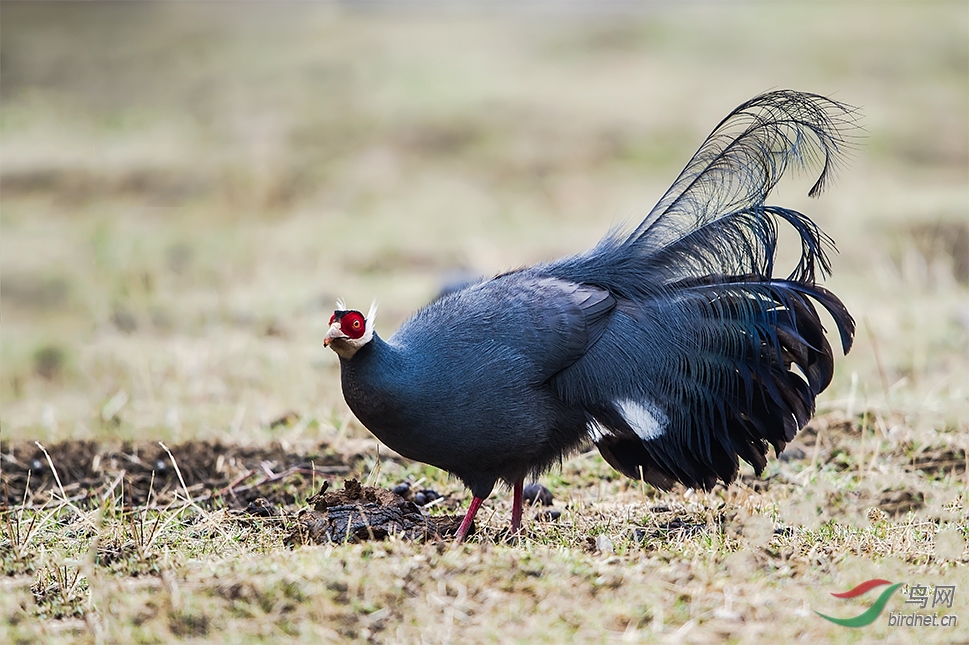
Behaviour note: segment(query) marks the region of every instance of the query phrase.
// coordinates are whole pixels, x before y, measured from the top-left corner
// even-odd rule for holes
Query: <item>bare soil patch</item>
[[[405,482],[392,490],[361,485],[356,479],[346,479],[341,490],[331,490],[331,479],[351,472],[359,456],[351,451],[338,451],[323,443],[306,452],[292,452],[277,444],[262,446],[243,446],[203,441],[192,441],[168,447],[160,443],[126,443],[116,447],[89,441],[70,440],[43,447],[35,442],[0,446],[4,513],[12,507],[37,508],[67,502],[80,509],[96,508],[110,498],[120,501],[123,508],[161,508],[178,503],[189,503],[204,510],[227,509],[237,517],[278,524],[290,531],[285,543],[291,546],[387,539],[391,534],[407,540],[434,540],[454,535],[461,516],[442,515],[432,518],[421,508],[428,497],[441,498],[435,491],[424,490],[414,494]]]
[[[321,444],[306,452],[291,452],[278,444],[244,446],[205,441],[191,441],[169,447],[170,453],[158,442],[123,443],[119,445],[73,440],[67,440],[42,447],[33,442],[0,443],[0,465],[4,506],[39,506],[49,502],[52,494],[63,494],[78,506],[95,503],[112,493],[120,494],[125,505],[166,504],[177,495],[187,495],[198,504],[243,509],[261,497],[273,505],[292,505],[299,498],[306,499],[320,484],[321,479],[350,473],[353,456],[335,451],[327,444]]]

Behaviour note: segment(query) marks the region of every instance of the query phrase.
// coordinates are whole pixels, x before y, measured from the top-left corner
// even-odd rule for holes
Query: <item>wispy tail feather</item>
[[[845,132],[855,121],[855,109],[820,95],[787,90],[762,94],[738,106],[716,126],[669,189],[630,238],[637,238],[662,222],[668,225],[671,214],[684,214],[700,223],[727,213],[740,211],[752,204],[762,203],[792,163],[802,168],[821,166],[819,175],[808,194],[813,197],[823,191],[843,152],[850,144]],[[669,230],[674,233],[678,227],[670,226]]]
[[[809,194],[820,194],[850,143],[847,131],[855,121],[854,108],[818,95],[785,90],[763,94],[739,106],[717,126],[646,218],[630,234],[610,233],[592,250],[548,265],[549,270],[564,277],[597,276],[607,288],[633,299],[649,297],[668,284],[690,277],[754,274],[765,277],[773,276],[779,223],[791,225],[800,238],[802,254],[789,278],[810,284],[831,270],[827,254],[834,244],[810,218],[794,210],[766,204],[769,195],[791,163],[805,169],[820,164],[821,170]]]

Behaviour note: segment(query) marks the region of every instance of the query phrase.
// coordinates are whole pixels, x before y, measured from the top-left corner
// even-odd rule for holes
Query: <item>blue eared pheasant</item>
[[[815,303],[830,313],[846,353],[853,340],[854,321],[839,299],[816,283],[830,268],[825,251],[834,244],[807,215],[765,202],[788,167],[821,168],[809,195],[819,194],[847,144],[845,131],[854,121],[852,108],[819,95],[775,90],[742,104],[721,121],[647,217],[630,233],[611,232],[589,251],[464,286],[419,310],[385,342],[374,331],[374,309],[366,316],[339,303],[323,342],[339,355],[344,397],[352,412],[375,436],[402,455],[450,471],[469,487],[474,497],[456,538],[463,541],[479,507],[500,479],[514,488],[512,531],[520,530],[523,478],[538,474],[591,440],[609,464],[625,475],[667,489],[677,482],[704,490],[736,478],[740,458],[761,473],[769,446],[780,452],[813,415],[816,397],[832,381],[833,359]],[[775,251],[779,225],[789,225],[800,239],[800,259],[788,277],[775,277]]]

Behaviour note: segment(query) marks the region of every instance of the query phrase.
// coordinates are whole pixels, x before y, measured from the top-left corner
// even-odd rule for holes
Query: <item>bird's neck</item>
[[[388,394],[399,392],[406,381],[405,374],[405,364],[399,348],[386,342],[375,333],[372,340],[359,349],[351,358],[340,358],[342,380],[345,398],[353,409],[355,401],[369,401],[375,398],[383,398]]]
[[[382,339],[375,331],[372,339],[361,347],[349,358],[340,357],[341,370],[361,371],[369,371],[379,368],[389,369],[396,361],[396,348]]]
[[[399,452],[406,452],[408,437],[406,431],[415,421],[407,411],[413,409],[414,394],[413,383],[420,380],[412,377],[412,368],[403,349],[391,343],[386,343],[375,334],[372,340],[363,347],[350,359],[341,359],[341,377],[344,399],[359,421],[385,443]]]

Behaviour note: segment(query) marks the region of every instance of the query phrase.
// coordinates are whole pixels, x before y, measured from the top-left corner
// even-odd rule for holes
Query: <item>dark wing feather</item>
[[[522,358],[529,368],[514,376],[532,385],[541,384],[582,357],[603,333],[616,301],[609,291],[589,284],[582,284],[521,270],[501,275],[492,280],[476,283],[443,296],[418,312],[395,333],[390,342],[404,343],[415,337],[424,338],[420,351],[427,353],[440,352],[444,354],[457,347],[477,348],[484,344],[504,346]],[[425,338],[421,331],[447,329],[449,333]],[[454,325],[455,318],[460,318],[460,325]]]

